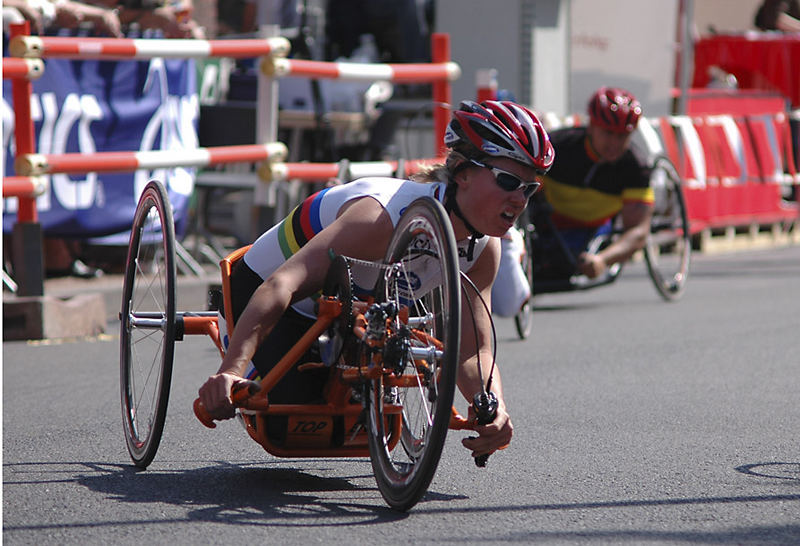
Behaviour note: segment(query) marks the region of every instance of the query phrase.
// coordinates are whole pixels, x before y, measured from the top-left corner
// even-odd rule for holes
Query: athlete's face
[[[500,174],[498,169],[515,177],[522,183],[537,182],[537,174],[535,170],[509,159],[503,158],[491,158],[481,162],[482,166],[472,164],[457,175],[456,180],[459,185],[456,197],[462,212],[478,231],[487,235],[500,237],[507,232],[526,208],[528,197],[524,185],[509,192],[498,184],[496,177]],[[459,239],[468,236],[469,232],[465,229],[455,234]],[[511,179],[507,178],[503,182],[507,183]]]
[[[620,159],[627,149],[631,139],[631,133],[623,133],[613,132],[598,126],[590,124],[588,130],[589,137],[592,147],[604,162],[614,162]]]

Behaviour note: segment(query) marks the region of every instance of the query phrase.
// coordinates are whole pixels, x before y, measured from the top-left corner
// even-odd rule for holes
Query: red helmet
[[[463,101],[459,109],[453,113],[453,118],[447,128],[444,139],[445,145],[469,158],[478,158],[487,156],[508,158],[533,168],[541,172],[546,172],[552,165],[555,155],[554,150],[547,133],[539,119],[532,111],[511,101],[486,101],[479,104],[472,101]]]
[[[592,124],[596,125],[613,132],[622,133],[630,133],[635,130],[642,112],[641,104],[629,91],[619,88],[600,87],[591,98],[588,105],[588,113]]]

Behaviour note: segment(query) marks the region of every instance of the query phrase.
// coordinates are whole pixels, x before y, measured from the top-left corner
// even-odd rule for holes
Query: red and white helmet
[[[592,124],[596,125],[613,132],[622,133],[630,133],[635,130],[642,112],[642,107],[636,98],[627,90],[619,88],[601,87],[592,96],[588,105],[588,113]]]
[[[510,101],[489,101],[479,103],[464,100],[457,111],[453,112],[453,117],[447,128],[444,139],[445,145],[469,158],[478,158],[487,156],[509,158],[544,173],[552,166],[555,155],[554,150],[547,133],[537,116],[527,108]]]

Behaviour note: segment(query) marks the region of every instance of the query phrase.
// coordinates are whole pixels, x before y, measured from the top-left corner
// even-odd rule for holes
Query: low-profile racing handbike
[[[652,168],[650,182],[655,197],[649,235],[643,251],[648,273],[659,295],[666,301],[674,301],[682,296],[688,278],[692,245],[689,219],[680,176],[674,166],[666,156],[657,155],[651,161]],[[531,263],[526,272],[532,284],[533,295],[547,293],[589,289],[614,282],[622,270],[622,263],[613,264],[602,277],[592,279],[577,273],[577,257],[560,235],[550,216],[549,206],[545,201],[532,201],[529,207],[529,221],[520,226]],[[616,217],[607,229],[601,229],[588,241],[586,248],[588,252],[595,253],[607,246],[623,231]],[[556,270],[558,274],[552,275],[546,273],[550,269]]]
[[[332,254],[326,281],[317,300],[316,322],[261,381],[231,394],[248,435],[274,457],[369,457],[380,492],[390,507],[408,511],[425,494],[437,468],[448,429],[465,430],[493,420],[497,402],[490,390],[491,377],[483,379],[487,387],[473,400],[477,421],[466,420],[453,408],[461,329],[461,291],[470,289],[458,268],[455,239],[446,212],[437,201],[423,197],[410,205],[399,221],[382,262],[369,262]],[[160,182],[152,181],[144,189],[136,209],[129,244],[121,310],[120,361],[121,397],[124,431],[129,452],[135,465],[144,469],[153,461],[161,439],[169,395],[175,342],[193,334],[208,335],[224,356],[225,337],[234,330],[230,285],[231,270],[249,247],[234,251],[221,261],[222,310],[179,313],[176,309],[175,231],[166,190]],[[270,404],[270,390],[295,365],[301,372],[306,369],[329,370],[323,400],[309,404]],[[377,280],[372,296],[362,301],[352,296],[352,267],[373,268]],[[297,362],[314,343],[319,347],[320,362]],[[196,415],[207,427],[215,426],[198,399],[193,406]],[[475,463],[484,466],[487,458],[479,457]]]

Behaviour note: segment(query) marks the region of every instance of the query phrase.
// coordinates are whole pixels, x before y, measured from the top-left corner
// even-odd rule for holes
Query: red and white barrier
[[[266,161],[282,161],[288,154],[285,144],[278,142],[261,145],[226,146],[183,150],[169,150],[126,152],[99,152],[92,154],[69,153],[65,154],[26,154],[18,157],[15,162],[15,172],[24,176],[37,176],[58,173],[116,172],[129,172],[139,170],[151,170],[174,167],[206,167],[231,163],[256,163]]]
[[[166,58],[200,58],[217,57],[248,58],[271,55],[278,56],[287,56],[291,47],[287,39],[280,37],[264,39],[217,40],[180,39],[150,39],[55,37],[18,36],[9,41],[9,52],[13,57],[32,58],[40,58],[44,57],[78,59],[149,59],[157,57]]]
[[[44,63],[39,59],[23,59],[8,57],[3,59],[2,66],[2,74],[4,79],[21,79],[34,80],[39,78],[44,73]]]
[[[30,78],[16,77],[12,79],[12,98],[14,106],[15,133],[14,134],[17,155],[35,152],[35,131],[31,113],[31,104],[30,97],[32,93],[32,84]],[[31,197],[19,196],[19,200],[17,212],[17,223],[38,223],[38,216],[35,199]],[[28,35],[30,31],[30,23],[26,21],[20,24],[10,24],[10,30],[11,40]],[[3,63],[4,67],[9,59],[4,59]]]
[[[48,178],[41,176],[9,176],[3,177],[2,186],[2,194],[3,198],[14,197],[31,199],[43,194],[48,190]]]
[[[275,99],[277,92],[274,77],[288,75],[356,81],[390,81],[396,83],[432,83],[435,154],[442,155],[444,134],[450,116],[451,94],[450,82],[460,76],[460,67],[450,60],[449,36],[442,34],[432,35],[432,64],[386,64],[326,63],[278,59],[289,54],[289,42],[281,37],[253,40],[181,40],[29,37],[29,24],[13,25],[9,49],[13,58],[4,61],[4,77],[13,78],[13,97],[16,126],[17,157],[14,164],[17,176],[4,180],[4,196],[19,196],[17,222],[37,224],[36,195],[45,190],[35,177],[59,173],[122,172],[177,167],[208,167],[228,163],[263,163],[259,171],[264,179],[325,180],[338,176],[342,168],[339,164],[314,165],[297,163],[281,163],[287,156],[286,146],[276,141],[277,113]],[[269,144],[160,151],[102,152],[91,154],[35,154],[35,138],[30,106],[31,87],[29,79],[43,70],[42,57],[75,59],[125,59],[225,57],[238,58],[264,57],[258,92],[258,120],[257,141]],[[348,163],[349,176],[394,175],[399,167],[398,162]],[[402,164],[401,170],[411,173],[423,167],[428,159]],[[39,277],[38,286],[26,291],[30,295],[41,295],[43,282]],[[23,268],[37,277],[35,267]],[[41,240],[30,240],[30,244],[41,244]]]
[[[797,171],[792,152],[788,122],[784,112],[772,113],[712,114],[684,116],[667,116],[656,121],[663,150],[676,166],[685,183],[684,190],[693,233],[709,229],[764,225],[798,221],[798,203],[784,201],[782,185],[800,183],[800,175]]]
[[[261,66],[268,76],[281,77],[291,76],[321,79],[334,79],[352,81],[390,81],[396,83],[428,83],[436,81],[452,81],[458,79],[461,74],[460,66],[453,62],[434,64],[376,64],[341,62],[328,62],[281,58],[273,58],[271,63],[265,63]]]
[[[783,198],[784,186],[791,184],[800,185],[800,173],[795,162],[788,116],[783,101],[778,97],[750,96],[743,92],[738,95],[727,95],[721,105],[719,96],[695,106],[689,115],[641,119],[637,130],[650,154],[666,154],[676,166],[684,182],[684,192],[693,235],[711,229],[751,228],[799,221],[800,211],[797,202],[788,202]],[[541,117],[549,130],[585,123],[584,116],[560,116],[542,112]]]
[[[336,178],[341,175],[342,163],[292,163],[270,162],[268,171],[265,177],[270,181],[277,181],[296,180],[304,182],[321,182]],[[347,169],[350,179],[372,176],[379,177],[392,177],[397,175],[400,164],[396,161],[389,161],[385,162],[352,162],[347,164]],[[431,165],[444,162],[444,157],[440,158],[422,159],[404,162],[403,167],[404,175],[414,174]]]

